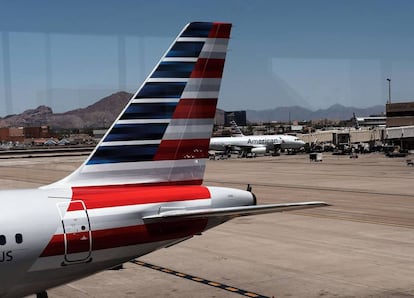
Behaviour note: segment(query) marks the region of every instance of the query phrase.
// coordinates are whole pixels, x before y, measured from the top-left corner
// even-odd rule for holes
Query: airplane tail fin
[[[236,122],[233,120],[230,121],[231,127],[231,136],[234,137],[240,137],[244,136],[244,135],[241,130],[238,126]]]
[[[172,44],[155,68],[132,98],[83,165],[67,177],[47,187],[101,185],[139,184],[152,185],[188,184],[197,185],[202,183],[219,92],[229,37],[232,25],[228,23],[196,22],[187,25]]]

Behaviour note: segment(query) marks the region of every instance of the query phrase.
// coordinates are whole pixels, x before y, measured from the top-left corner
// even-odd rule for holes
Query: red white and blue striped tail
[[[48,187],[69,186],[137,184],[160,185],[198,185],[202,183],[219,92],[231,26],[227,23],[195,22],[186,26],[107,132],[85,163],[72,174]]]
[[[244,135],[241,130],[238,126],[236,122],[234,121],[236,120],[232,120],[230,121],[231,129],[231,136],[234,137],[243,137]]]

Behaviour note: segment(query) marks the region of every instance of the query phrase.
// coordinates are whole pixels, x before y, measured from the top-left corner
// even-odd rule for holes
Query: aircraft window
[[[15,235],[15,239],[17,244],[21,244],[23,242],[23,238],[22,234],[19,233]]]
[[[0,245],[5,245],[6,243],[6,239],[5,235],[0,235]]]

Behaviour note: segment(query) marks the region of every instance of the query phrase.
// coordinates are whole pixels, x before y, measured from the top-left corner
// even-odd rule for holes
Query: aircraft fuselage
[[[240,194],[244,195],[244,201],[227,199],[232,197],[232,189],[197,186],[172,186],[148,187],[138,186],[136,187],[83,187],[64,190],[37,189],[5,191],[0,192],[2,226],[0,228],[0,297],[18,297],[41,291],[123,263],[158,249],[172,245],[202,232],[221,223],[210,219],[192,219],[152,223],[144,223],[143,217],[165,211],[174,210],[226,207],[243,204],[254,204],[251,193],[239,190],[233,194],[240,198]]]
[[[281,149],[299,149],[305,145],[303,141],[294,136],[286,135],[255,135],[251,136],[231,137],[219,137],[211,138],[210,145],[210,150],[225,150],[230,147],[237,148],[235,147],[244,148],[250,148],[265,147],[269,149],[274,149],[275,146]]]

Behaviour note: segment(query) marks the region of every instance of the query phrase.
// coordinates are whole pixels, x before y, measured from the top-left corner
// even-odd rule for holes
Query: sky
[[[293,0],[289,1],[269,0],[149,1],[131,0],[47,1],[0,0],[0,117],[48,104],[56,113],[85,107],[110,94],[121,90],[134,93],[139,87],[185,24],[192,21],[212,21],[229,22],[233,24],[218,106],[226,110],[259,110],[296,105],[315,110],[338,104],[357,107],[366,107],[386,104],[389,88],[387,78],[391,78],[391,98],[393,102],[414,101],[414,1],[406,0],[357,0],[338,1],[326,0]]]

